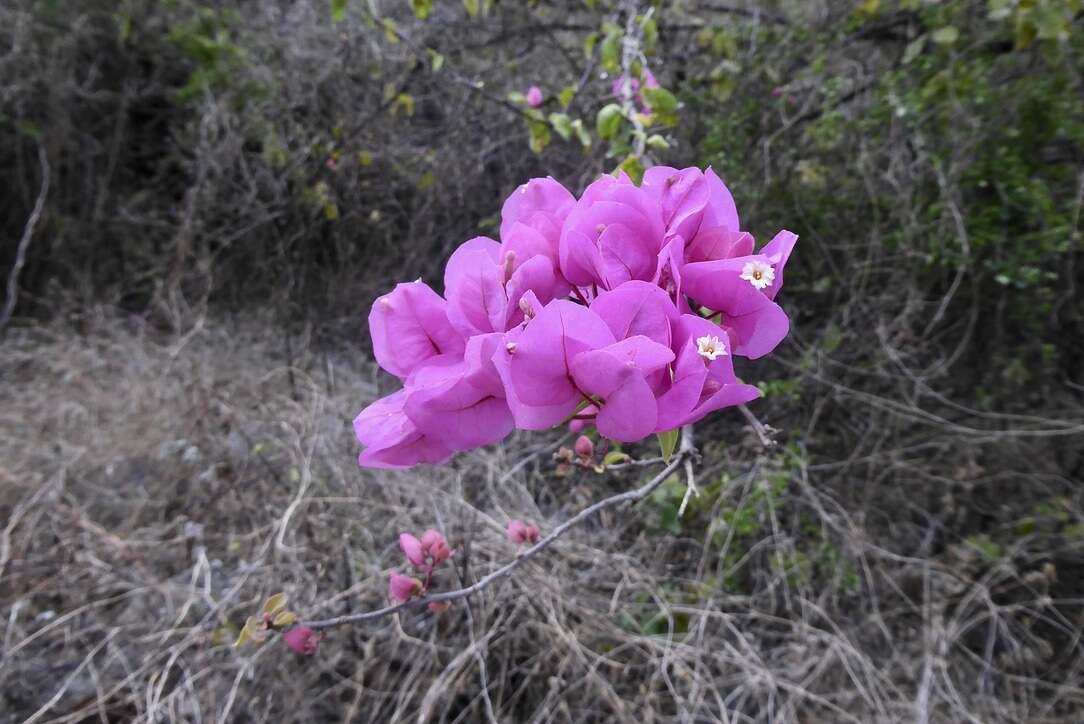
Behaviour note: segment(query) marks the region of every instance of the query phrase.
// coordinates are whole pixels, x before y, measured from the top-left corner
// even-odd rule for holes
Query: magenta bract
[[[783,230],[758,251],[752,235],[742,230],[734,200],[723,180],[711,169],[656,167],[647,170],[639,187],[624,174],[600,177],[577,199],[553,178],[535,178],[515,189],[501,209],[500,241],[480,236],[461,244],[446,263],[443,298],[420,281],[401,285],[375,301],[369,319],[376,361],[403,382],[402,390],[372,403],[354,421],[355,434],[364,447],[358,462],[369,467],[401,468],[420,463],[440,463],[458,451],[498,442],[514,429],[541,430],[566,422],[577,432],[593,425],[602,437],[628,443],[699,420],[712,411],[752,401],[760,392],[735,377],[733,357],[759,358],[771,352],[788,334],[790,321],[776,300],[797,235]],[[407,535],[400,542],[411,564],[430,566],[452,553],[443,539],[426,542]],[[582,442],[581,460],[591,458]],[[409,582],[395,582],[402,594]]]

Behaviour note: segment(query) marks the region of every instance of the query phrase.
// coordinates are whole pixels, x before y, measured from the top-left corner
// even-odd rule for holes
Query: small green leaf
[[[645,87],[640,91],[646,104],[651,108],[652,112],[667,115],[672,114],[678,109],[678,102],[674,95],[662,87],[650,88]]]
[[[657,134],[653,134],[646,139],[646,143],[648,147],[654,150],[664,151],[670,149],[670,143],[662,136]]]
[[[549,122],[554,131],[565,140],[569,140],[572,132],[571,123],[569,116],[563,113],[551,113],[549,116]]]
[[[585,127],[581,119],[575,119],[570,126],[584,148],[588,148],[591,146],[592,142],[591,136]]]
[[[950,45],[956,42],[959,37],[959,31],[953,26],[946,26],[934,31],[931,35],[931,39],[936,43],[944,45]]]
[[[442,54],[432,49],[428,49],[431,62],[431,68],[434,73],[439,72],[442,68],[445,62],[445,56]]]
[[[384,35],[388,42],[394,44],[398,43],[400,40],[397,30],[397,26],[394,20],[389,17],[385,17],[382,22]]]
[[[601,49],[601,62],[604,68],[611,73],[615,73],[620,70],[619,59],[620,54],[621,36],[617,33],[609,33],[602,42]]]
[[[463,0],[463,4],[465,9],[469,16],[473,18],[478,16],[479,10],[479,5],[478,0]]]
[[[411,95],[405,93],[401,93],[397,96],[395,108],[402,108],[407,116],[413,116],[415,109],[415,101]]]
[[[537,154],[541,153],[551,140],[549,125],[543,122],[535,122],[533,121],[528,124],[530,133],[529,146],[533,152]]]
[[[642,159],[634,155],[629,154],[622,162],[618,168],[619,171],[623,171],[627,174],[634,184],[638,185],[641,183],[645,169]]]
[[[331,5],[331,17],[333,22],[337,23],[343,21],[346,15],[346,0],[331,0],[330,7]]]
[[[679,429],[676,428],[669,431],[656,434],[660,445],[661,455],[667,462],[669,462],[676,448],[679,436]]]
[[[907,45],[902,58],[902,63],[905,65],[910,63],[920,55],[925,46],[927,38],[927,35],[923,35],[918,38]]]
[[[624,463],[630,460],[630,456],[624,452],[616,451],[611,451],[605,455],[601,463],[603,467],[618,464]]]
[[[640,25],[642,33],[642,44],[645,55],[653,55],[656,49],[658,34],[657,24],[653,16],[643,16],[640,20]]]
[[[296,614],[290,611],[283,611],[273,618],[272,625],[276,627],[283,627],[294,623],[297,619]]]
[[[262,609],[263,613],[272,616],[284,610],[287,604],[287,594],[283,592],[272,595],[266,600]]]
[[[583,42],[583,48],[585,56],[588,58],[592,56],[594,48],[600,37],[599,33],[593,32],[586,36]]]
[[[411,0],[412,9],[416,18],[423,21],[427,19],[432,9],[432,0]]]
[[[604,139],[612,139],[617,133],[621,125],[623,118],[623,112],[621,106],[611,103],[599,110],[596,120],[596,130],[599,136]]]
[[[567,109],[575,96],[575,88],[572,86],[567,86],[560,91],[558,98],[563,109]]]

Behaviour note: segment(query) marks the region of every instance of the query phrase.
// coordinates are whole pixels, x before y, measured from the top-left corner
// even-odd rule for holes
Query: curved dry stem
[[[532,546],[514,558],[469,586],[457,590],[434,594],[371,611],[356,613],[316,621],[303,621],[302,624],[316,630],[331,628],[342,625],[379,619],[405,609],[440,602],[447,602],[465,598],[483,590],[499,580],[508,576],[526,562],[547,548],[573,528],[600,511],[623,503],[636,502],[648,496],[672,474],[693,458],[695,451],[692,442],[691,426],[686,426],[683,430],[681,447],[664,469],[640,487],[611,496],[592,504],[558,526]]]

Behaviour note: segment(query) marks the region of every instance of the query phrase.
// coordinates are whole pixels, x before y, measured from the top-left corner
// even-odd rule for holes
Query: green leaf
[[[584,53],[587,58],[591,58],[595,46],[600,37],[599,33],[593,32],[586,36],[583,42],[583,49]]]
[[[575,119],[570,126],[584,148],[588,148],[592,145],[592,140],[581,119]]]
[[[346,0],[331,0],[330,4],[332,21],[336,23],[343,21],[346,15]]]
[[[615,73],[620,70],[619,59],[620,53],[621,37],[619,33],[609,33],[602,42],[601,49],[601,62],[604,68],[611,73]]]
[[[416,18],[423,21],[427,19],[432,9],[432,0],[411,0],[412,9]]]
[[[535,122],[533,121],[529,123],[529,131],[530,133],[529,146],[533,152],[537,154],[541,153],[551,140],[549,125],[543,122]]]
[[[435,73],[441,70],[445,62],[445,56],[442,54],[432,49],[428,49],[428,53],[430,57],[432,71]]]
[[[645,169],[644,165],[640,157],[631,154],[622,161],[617,170],[624,171],[635,184],[640,186]]]
[[[479,7],[478,0],[463,0],[463,4],[465,9],[469,16],[473,18],[478,16],[479,11]]]
[[[676,97],[671,93],[662,87],[650,88],[645,87],[641,91],[644,100],[650,107],[653,113],[657,113],[665,115],[670,115],[676,112],[678,105]]]
[[[667,150],[671,147],[670,146],[669,142],[662,136],[658,134],[653,134],[646,139],[646,144],[650,149],[662,151]]]
[[[925,46],[927,39],[927,35],[923,35],[918,38],[907,45],[902,58],[902,64],[906,65],[910,63],[920,55]]]
[[[601,462],[603,467],[627,462],[631,458],[628,454],[618,451],[611,451],[605,455]]]
[[[262,610],[264,614],[273,616],[285,609],[287,604],[287,596],[285,592],[275,594],[268,598],[265,602]]]
[[[272,625],[276,627],[283,627],[294,623],[297,619],[296,614],[290,611],[283,611],[273,618]]]
[[[935,43],[945,45],[950,45],[956,42],[959,37],[959,31],[953,26],[945,26],[935,31],[931,34],[931,38]]]
[[[565,140],[569,140],[572,132],[571,123],[569,116],[563,113],[551,113],[549,116],[549,122],[554,131]]]
[[[560,91],[558,98],[563,109],[567,109],[575,96],[575,88],[572,86],[566,86]]]
[[[657,24],[653,17],[643,16],[640,21],[640,25],[642,32],[642,44],[645,55],[653,55],[656,49],[658,34]]]
[[[385,17],[382,22],[384,35],[388,42],[394,44],[398,43],[400,40],[397,30],[397,26],[394,20],[389,17]]]
[[[676,448],[679,436],[679,428],[657,434],[660,446],[661,454],[664,459],[669,462]]]
[[[624,117],[621,106],[611,103],[599,110],[596,120],[596,130],[599,136],[604,139],[611,139],[616,136]]]
[[[402,108],[407,116],[413,116],[415,109],[415,101],[411,95],[405,93],[401,93],[397,96],[395,108]]]

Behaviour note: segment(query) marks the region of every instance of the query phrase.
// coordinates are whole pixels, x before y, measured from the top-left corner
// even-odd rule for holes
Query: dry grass
[[[435,469],[376,474],[356,468],[349,420],[382,382],[359,350],[295,344],[304,351],[287,367],[279,330],[260,318],[207,321],[182,338],[163,339],[139,321],[96,310],[78,320],[9,332],[0,354],[0,612],[3,628],[1,721],[391,721],[1074,722],[1083,711],[1079,544],[1022,536],[1020,547],[990,562],[969,545],[910,544],[916,527],[889,478],[854,480],[862,461],[810,462],[798,447],[766,453],[745,438],[736,412],[701,434],[707,456],[700,472],[705,493],[678,534],[657,530],[663,499],[594,522],[564,539],[514,577],[438,617],[422,611],[329,635],[314,659],[298,659],[276,643],[234,650],[237,627],[268,594],[284,589],[302,614],[318,618],[382,605],[388,569],[400,564],[396,533],[437,525],[459,550],[442,583],[465,584],[515,553],[501,532],[510,515],[552,525],[601,495],[632,485],[634,473],[556,477],[546,451],[554,436],[525,436]],[[752,532],[739,530],[733,511],[751,510]],[[733,473],[727,485],[710,486],[722,469]],[[777,496],[762,494],[774,482],[784,486]]]

